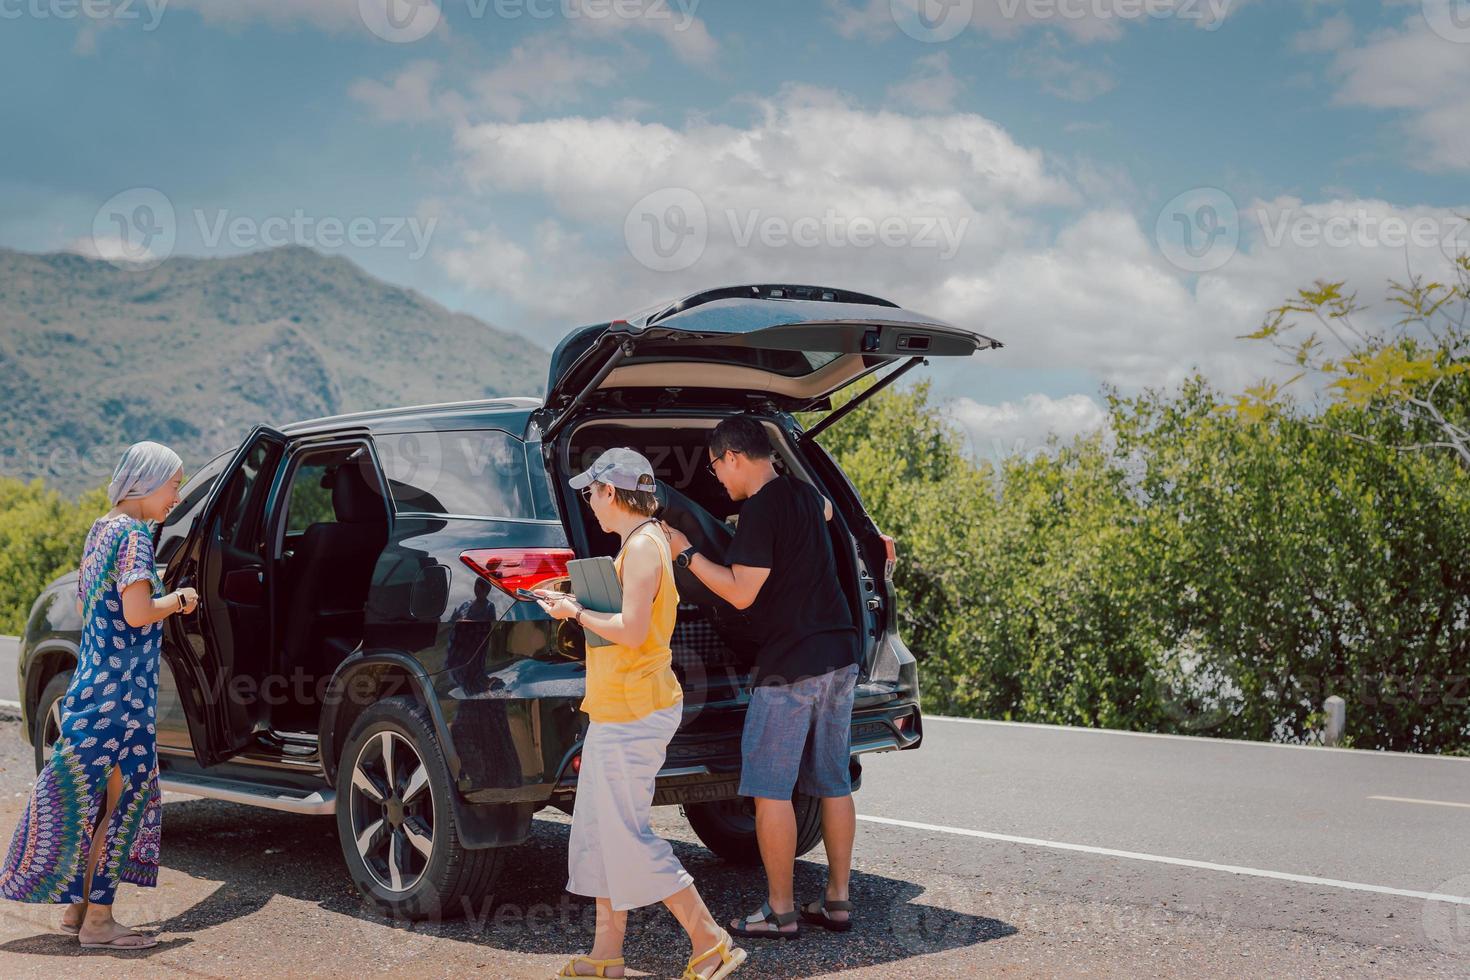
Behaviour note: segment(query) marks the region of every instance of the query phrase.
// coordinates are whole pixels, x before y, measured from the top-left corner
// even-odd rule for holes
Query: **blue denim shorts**
[[[826,798],[851,795],[849,767],[852,711],[858,666],[854,664],[791,684],[756,687],[752,692],[742,736],[742,774],[738,794],[769,799],[791,799],[794,788],[812,796]]]

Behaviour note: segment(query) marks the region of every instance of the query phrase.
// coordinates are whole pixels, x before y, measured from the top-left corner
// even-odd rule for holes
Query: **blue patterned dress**
[[[123,619],[121,592],[133,582],[148,581],[154,596],[161,595],[148,525],[127,515],[99,518],[88,534],[78,580],[84,625],[77,667],[60,705],[61,731],[17,827],[0,875],[0,897],[27,902],[112,904],[119,881],[150,887],[156,886],[162,815],[156,756],[155,715],[163,628],[160,622],[135,629]],[[120,770],[122,793],[109,824],[88,893],[83,892],[92,831],[105,809],[108,776],[115,765]]]

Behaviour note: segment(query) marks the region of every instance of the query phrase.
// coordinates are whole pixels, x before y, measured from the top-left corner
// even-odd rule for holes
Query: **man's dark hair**
[[[771,458],[773,450],[768,432],[761,422],[749,415],[735,415],[722,421],[714,429],[708,445],[712,456],[718,457],[731,450],[741,453],[750,459],[759,460]]]

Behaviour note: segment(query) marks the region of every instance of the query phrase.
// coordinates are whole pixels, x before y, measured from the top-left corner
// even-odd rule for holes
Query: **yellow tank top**
[[[638,646],[611,645],[586,648],[586,692],[581,707],[594,722],[631,722],[681,703],[682,690],[672,669],[670,642],[676,619],[678,596],[667,539],[655,524],[647,524],[632,533],[647,535],[657,542],[661,556],[660,580],[654,599],[649,636]],[[620,583],[626,544],[614,561]]]

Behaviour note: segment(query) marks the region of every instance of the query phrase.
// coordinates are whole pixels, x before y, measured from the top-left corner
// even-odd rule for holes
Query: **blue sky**
[[[13,95],[0,110],[0,245],[38,252],[66,248],[126,259],[137,242],[109,241],[107,202],[164,199],[173,216],[167,254],[221,255],[261,246],[269,218],[289,239],[347,255],[375,274],[552,345],[568,327],[724,281],[807,280],[868,290],[990,332],[1009,346],[987,360],[933,372],[980,447],[1097,425],[1099,385],[1171,384],[1196,366],[1228,388],[1270,372],[1269,353],[1234,340],[1291,290],[1319,276],[1350,277],[1369,295],[1406,266],[1435,272],[1469,209],[1470,5],[1461,0],[1381,3],[1154,0],[1155,16],[1129,16],[1144,0],[835,0],[828,2],[592,0],[439,0],[402,34],[384,26],[382,0],[93,0],[91,18],[72,0],[0,0],[0,62]],[[651,260],[637,235],[681,231],[690,211],[701,231],[697,250]],[[1225,211],[1229,250],[1180,261],[1176,234],[1207,234]],[[318,221],[359,222],[359,243],[338,246]],[[1441,230],[1404,245],[1392,237],[1395,221]],[[893,240],[856,245],[863,229],[887,221]],[[926,38],[910,15],[921,1],[938,27]],[[1355,229],[1339,243],[1316,240],[1337,219]],[[803,221],[815,238],[793,245]]]

